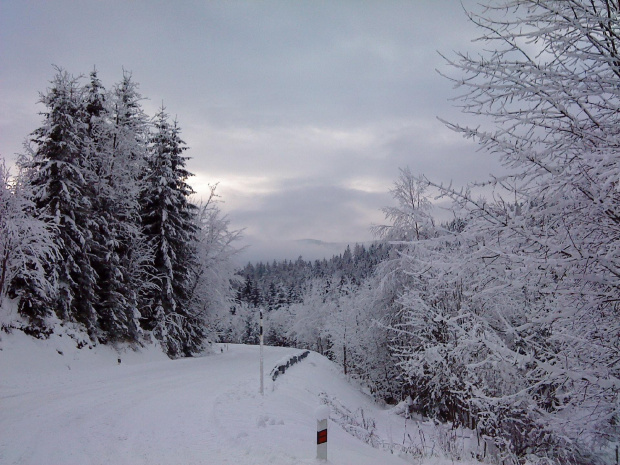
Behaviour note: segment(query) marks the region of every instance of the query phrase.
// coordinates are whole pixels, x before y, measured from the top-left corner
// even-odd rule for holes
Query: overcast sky
[[[436,69],[450,72],[437,52],[447,54],[474,49],[471,41],[477,34],[457,0],[361,1],[94,1],[0,0],[0,154],[12,164],[26,136],[40,124],[38,92],[45,90],[54,73],[52,63],[74,74],[88,74],[95,65],[105,86],[109,88],[121,78],[123,69],[130,70],[145,98],[144,108],[151,116],[163,101],[170,114],[177,116],[192,159],[187,167],[196,175],[190,182],[200,197],[207,194],[207,183],[216,183],[233,228],[245,228],[245,242],[251,246],[242,259],[294,258],[300,254],[312,259],[324,252],[298,240],[311,239],[340,244],[372,240],[370,225],[382,222],[381,207],[392,203],[388,192],[401,167],[409,166],[414,173],[423,173],[435,180],[459,185],[486,177],[498,167],[489,156],[444,127],[437,117],[463,122],[465,118],[448,100],[458,95],[449,82],[437,74]]]

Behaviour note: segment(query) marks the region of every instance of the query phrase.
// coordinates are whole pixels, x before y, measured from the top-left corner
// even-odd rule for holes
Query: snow
[[[330,411],[328,406],[326,405],[322,405],[318,407],[317,407],[315,411],[315,417],[317,421],[319,421],[330,418],[329,417]]]
[[[437,457],[423,460],[415,457],[403,458],[364,443],[345,431],[331,416],[329,422],[328,462],[316,460],[316,419],[318,410],[329,411],[321,399],[337,399],[351,411],[363,409],[365,415],[376,419],[378,431],[386,437],[401,435],[405,419],[375,405],[367,396],[347,382],[334,364],[314,352],[273,382],[267,381],[264,397],[259,394],[259,350],[257,346],[219,345],[210,356],[188,359],[170,360],[155,346],[135,351],[101,346],[77,350],[75,338],[56,334],[43,342],[16,332],[0,339],[0,464],[233,464],[237,465],[270,464],[281,465],[326,463],[333,465],[406,464],[443,465],[465,463]],[[266,372],[281,358],[297,353],[296,349],[265,347],[264,355]]]

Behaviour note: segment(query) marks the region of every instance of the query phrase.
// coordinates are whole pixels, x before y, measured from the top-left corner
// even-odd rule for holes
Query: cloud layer
[[[449,83],[434,71],[445,66],[437,51],[470,50],[476,33],[458,4],[451,0],[370,2],[210,1],[165,2],[85,1],[78,7],[70,0],[3,2],[0,17],[0,127],[0,153],[11,162],[24,137],[39,124],[37,92],[45,89],[53,72],[52,63],[75,73],[88,73],[95,64],[104,83],[110,86],[120,78],[123,68],[131,70],[145,97],[152,98],[143,104],[151,115],[163,100],[170,112],[177,115],[190,150],[193,184],[199,195],[206,195],[206,185],[219,182],[219,191],[234,227],[246,227],[247,240],[255,243],[254,257],[266,258],[280,244],[307,238],[339,243],[370,240],[370,224],[381,220],[380,207],[390,202],[388,191],[403,165],[443,182],[463,184],[497,170],[496,162],[444,127],[435,117],[463,120],[447,99],[455,96]]]

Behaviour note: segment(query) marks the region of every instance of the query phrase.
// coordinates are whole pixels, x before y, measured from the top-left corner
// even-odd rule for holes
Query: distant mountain
[[[296,242],[302,244],[314,245],[318,246],[327,247],[340,247],[344,249],[346,247],[347,243],[342,243],[328,242],[316,239],[307,238],[305,239],[299,239],[294,242]]]

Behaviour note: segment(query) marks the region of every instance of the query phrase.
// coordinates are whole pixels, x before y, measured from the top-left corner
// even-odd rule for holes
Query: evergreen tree
[[[146,173],[147,145],[149,138],[149,121],[140,104],[142,97],[138,91],[138,84],[133,81],[130,73],[124,71],[122,81],[114,86],[111,99],[112,103],[113,134],[112,145],[115,181],[113,190],[119,198],[116,207],[116,215],[119,219],[120,228],[117,233],[116,248],[121,266],[126,289],[125,297],[135,316],[139,318],[139,309],[143,307],[143,298],[148,289],[154,285],[150,265],[153,261],[153,253],[142,231],[140,197]]]
[[[182,154],[187,148],[180,138],[180,129],[176,122],[170,124],[163,107],[155,117],[154,132],[150,141],[146,175],[141,196],[143,231],[154,253],[153,266],[157,288],[147,292],[148,309],[142,316],[142,324],[145,329],[154,331],[170,356],[188,355],[199,350],[205,337],[204,322],[190,313],[189,306],[192,278],[190,274],[194,263],[197,226],[194,220],[197,208],[189,202],[189,196],[195,192],[186,182],[191,173],[185,169],[186,159]]]
[[[59,287],[54,308],[57,315],[64,320],[73,320],[83,324],[93,339],[97,337],[97,316],[94,306],[96,295],[96,274],[91,264],[90,257],[92,242],[92,205],[88,190],[88,183],[90,178],[86,146],[88,127],[83,89],[79,86],[78,80],[63,70],[57,68],[57,73],[51,83],[51,88],[41,96],[40,102],[46,106],[43,125],[32,134],[33,145],[29,146],[30,156],[20,164],[30,173],[36,217],[53,222],[56,233],[55,241],[61,258],[50,264],[50,273],[58,276]],[[33,294],[24,297],[34,306],[37,298]]]
[[[138,328],[136,316],[137,301],[124,258],[128,251],[126,241],[139,233],[138,223],[137,192],[131,166],[124,159],[132,154],[119,144],[119,131],[116,125],[118,120],[112,112],[108,95],[99,80],[95,70],[90,75],[90,83],[86,86],[88,135],[88,154],[91,170],[90,174],[92,178],[89,184],[89,193],[92,199],[94,228],[93,233],[92,262],[97,274],[97,299],[95,305],[103,338],[115,340],[136,340]]]
[[[104,88],[97,76],[96,70],[90,74],[90,82],[85,87],[86,101],[87,143],[86,147],[89,166],[88,194],[91,200],[93,219],[91,254],[91,262],[97,274],[97,295],[95,307],[98,317],[98,323],[106,337],[119,338],[123,332],[125,318],[122,314],[124,309],[123,294],[117,281],[119,275],[117,255],[114,253],[115,229],[114,208],[111,169],[113,163],[110,149],[111,131],[107,98]]]

